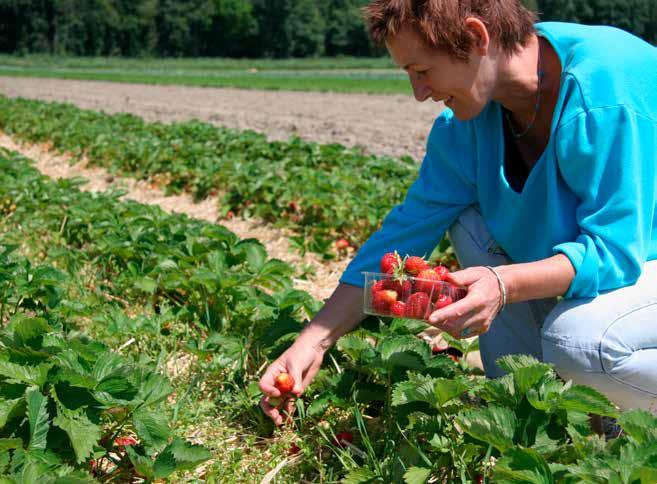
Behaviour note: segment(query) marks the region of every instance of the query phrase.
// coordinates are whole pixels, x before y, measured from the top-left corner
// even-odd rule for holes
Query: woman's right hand
[[[260,380],[259,385],[264,395],[259,404],[267,416],[273,419],[276,425],[281,425],[284,420],[281,410],[284,410],[287,415],[291,415],[294,407],[294,399],[289,396],[280,408],[273,407],[268,401],[269,397],[281,397],[280,391],[274,385],[275,378],[281,373],[289,373],[295,381],[292,393],[297,397],[301,395],[317,373],[322,363],[325,351],[319,344],[312,344],[312,342],[304,342],[297,339],[294,344],[269,366]]]

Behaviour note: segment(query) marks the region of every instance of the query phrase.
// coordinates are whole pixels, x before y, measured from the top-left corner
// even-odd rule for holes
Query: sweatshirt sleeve
[[[558,165],[565,182],[580,200],[576,210],[576,219],[580,230],[576,240],[556,245],[553,249],[554,253],[563,253],[569,258],[577,273],[564,297],[570,298],[596,297],[601,291],[614,289],[635,283],[648,256],[654,236],[655,202],[657,190],[656,167],[657,122],[635,113],[622,106],[612,106],[582,112],[559,129],[556,140]]]
[[[469,128],[461,123],[456,124],[449,114],[444,112],[436,121],[429,136],[426,153],[417,178],[409,189],[403,202],[392,209],[384,219],[382,227],[365,242],[341,276],[340,282],[360,287],[364,286],[363,271],[379,272],[380,259],[385,253],[397,250],[402,256],[407,255],[429,256],[440,241],[449,226],[467,206],[475,203],[476,195],[473,173],[472,150],[467,148],[471,140],[467,140]]]

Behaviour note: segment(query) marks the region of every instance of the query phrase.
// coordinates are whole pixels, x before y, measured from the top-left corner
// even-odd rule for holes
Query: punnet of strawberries
[[[426,320],[433,311],[444,307],[464,297],[466,293],[465,289],[457,286],[446,280],[450,271],[445,266],[432,264],[422,257],[416,256],[406,256],[402,258],[397,252],[388,252],[380,259],[380,273],[365,272],[365,285],[364,312],[370,314],[403,318]]]

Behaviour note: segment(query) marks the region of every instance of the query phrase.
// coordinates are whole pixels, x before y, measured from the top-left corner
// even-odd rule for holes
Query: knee
[[[557,372],[562,378],[576,381],[586,379],[594,374],[602,374],[614,380],[634,383],[653,379],[645,369],[652,366],[657,359],[657,305],[651,304],[636,307],[614,314],[604,314],[593,312],[588,304],[574,301],[560,303],[546,320],[541,332],[541,342],[544,361],[555,366]]]
[[[602,335],[593,331],[586,331],[586,318],[577,307],[564,307],[562,302],[547,318],[541,332],[541,343],[544,362],[553,365],[560,376],[565,379],[577,380],[580,375],[605,372],[600,357],[601,337]]]

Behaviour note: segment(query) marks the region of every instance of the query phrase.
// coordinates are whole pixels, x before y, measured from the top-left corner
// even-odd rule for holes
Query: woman
[[[443,101],[447,107],[434,123],[420,173],[403,202],[388,214],[381,229],[370,237],[344,273],[338,288],[294,344],[268,368],[259,385],[265,394],[277,396],[272,379],[287,368],[297,382],[293,392],[300,394],[319,369],[325,351],[342,335],[362,321],[362,270],[377,270],[380,255],[393,249],[413,255],[430,254],[447,229],[463,270],[451,274],[451,282],[468,287],[467,297],[430,315],[432,324],[456,337],[480,335],[480,349],[487,377],[503,375],[495,360],[506,354],[529,354],[554,365],[561,377],[599,389],[621,408],[640,407],[657,411],[657,60],[657,49],[620,29],[561,23],[541,23],[516,0],[427,1],[375,0],[365,9],[373,39],[384,42],[396,64],[407,72],[417,101]],[[263,399],[262,408],[279,424],[283,417]]]

